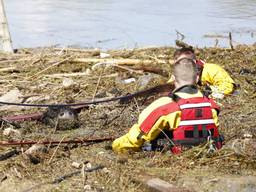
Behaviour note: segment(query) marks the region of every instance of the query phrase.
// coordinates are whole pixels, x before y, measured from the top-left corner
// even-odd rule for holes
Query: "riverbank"
[[[60,145],[55,147],[47,145],[32,155],[32,159],[25,152],[30,146],[6,147],[0,145],[0,154],[16,149],[17,154],[2,161],[0,166],[1,176],[0,191],[25,191],[33,186],[38,186],[32,191],[148,191],[145,182],[148,178],[159,178],[172,184],[183,191],[241,191],[256,190],[256,173],[255,169],[256,153],[256,131],[255,127],[256,107],[255,101],[256,97],[256,46],[236,46],[234,50],[217,48],[196,49],[197,56],[208,62],[217,63],[226,69],[240,86],[236,95],[232,95],[220,101],[222,108],[220,116],[220,128],[226,139],[226,147],[216,153],[208,155],[203,147],[194,148],[178,156],[172,156],[168,153],[152,152],[144,152],[125,155],[116,155],[109,149],[110,141],[85,145],[79,144]],[[34,49],[21,49],[14,55],[0,54],[0,79],[2,96],[9,92],[14,102],[36,103],[40,104],[55,103],[72,103],[122,95],[151,87],[166,82],[170,76],[172,59],[174,48],[168,47],[134,49],[130,50],[112,50],[105,52],[95,49],[88,50],[47,47]],[[83,110],[79,113],[80,127],[75,129],[59,130],[54,132],[54,128],[37,121],[29,121],[17,123],[20,127],[6,123],[2,123],[1,140],[7,141],[16,140],[27,140],[31,141],[79,139],[90,138],[117,137],[125,133],[137,120],[138,115],[147,105],[143,98],[138,98],[131,102],[124,104],[113,102],[95,105]],[[36,112],[45,112],[43,108],[15,107],[0,106],[1,116],[6,116]],[[80,169],[87,169],[98,165],[104,165],[104,169],[88,173],[75,175],[56,184],[51,183],[54,179]],[[19,133],[4,134],[4,129],[11,128],[19,131]],[[154,100],[151,96],[148,100]]]

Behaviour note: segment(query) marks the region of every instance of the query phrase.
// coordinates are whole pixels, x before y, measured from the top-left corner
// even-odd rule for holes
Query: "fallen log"
[[[53,50],[58,51],[68,51],[75,52],[86,53],[90,53],[94,55],[98,55],[100,54],[100,50],[98,49],[87,49],[73,48],[53,48]]]
[[[72,62],[79,63],[112,63],[118,65],[133,65],[144,64],[149,65],[147,64],[158,63],[165,64],[168,62],[165,60],[160,60],[156,61],[154,60],[150,60],[132,59],[116,59],[110,58],[106,59],[96,58],[75,58],[77,59],[73,59]]]
[[[163,69],[150,66],[135,66],[137,67],[133,67],[130,69],[136,70],[140,70],[144,72],[147,72],[161,75],[165,77],[169,77],[167,76],[169,75],[167,71],[163,70]]]

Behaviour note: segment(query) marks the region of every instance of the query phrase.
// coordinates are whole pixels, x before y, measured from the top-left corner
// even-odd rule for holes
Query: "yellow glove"
[[[126,152],[130,150],[134,151],[138,151],[140,150],[143,143],[144,143],[144,139],[138,137],[140,134],[141,133],[139,128],[137,124],[135,124],[130,130],[128,133],[121,137],[113,141],[112,145],[112,149],[116,152],[122,152],[120,153]]]

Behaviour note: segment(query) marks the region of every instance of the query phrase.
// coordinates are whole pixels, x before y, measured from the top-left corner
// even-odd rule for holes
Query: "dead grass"
[[[89,161],[92,165],[103,164],[105,169],[90,173],[86,173],[84,178],[80,175],[70,178],[57,185],[41,185],[36,191],[145,191],[148,190],[135,179],[143,172],[155,175],[167,181],[176,183],[178,185],[184,185],[183,178],[193,177],[195,183],[194,188],[199,191],[199,187],[203,182],[202,177],[212,179],[226,175],[235,176],[256,175],[255,168],[256,156],[236,154],[231,149],[224,149],[212,155],[207,155],[202,147],[192,149],[181,155],[173,156],[168,153],[162,154],[158,152],[144,152],[119,156],[106,148],[110,143],[105,142],[86,146],[80,145],[60,145],[58,149],[50,147],[47,153],[40,156],[40,163],[34,165],[21,154],[1,162],[0,166],[1,178],[6,177],[0,184],[0,191],[22,191],[37,184],[51,181],[60,176],[71,172],[75,169],[71,165],[73,161],[81,163]],[[12,55],[0,54],[0,61],[2,68],[12,67],[16,70],[0,71],[1,95],[17,87],[25,97],[31,95],[25,102],[42,103],[63,103],[78,102],[102,97],[123,95],[164,82],[169,78],[161,76],[154,76],[145,87],[139,86],[138,80],[142,75],[119,68],[109,67],[92,70],[93,63],[81,63],[73,62],[73,58],[99,58],[99,53],[94,52],[62,51],[51,48],[40,48],[36,49],[27,49],[19,50],[18,54]],[[221,130],[227,141],[231,142],[235,139],[242,138],[244,133],[250,131],[256,137],[255,125],[256,113],[255,99],[256,95],[256,46],[237,46],[235,50],[215,48],[197,49],[198,57],[207,61],[217,63],[226,69],[240,86],[239,94],[228,97],[221,101],[222,107],[220,118]],[[139,112],[147,106],[142,104],[143,98],[125,105],[114,102],[91,106],[89,110],[83,110],[79,115],[82,124],[79,129],[61,131],[51,134],[52,129],[39,122],[27,122],[21,123],[22,139],[33,140],[53,139],[60,140],[64,137],[69,138],[108,136],[119,136],[125,133],[136,122]],[[153,60],[151,67],[161,68],[171,75],[169,59],[171,59],[174,48],[164,47],[158,48],[127,50],[115,50],[107,52],[114,58],[143,59]],[[58,73],[86,73],[86,75],[72,77],[74,84],[70,87],[62,86],[63,78],[51,78],[44,75],[56,74]],[[1,116],[34,112],[43,110],[35,108],[28,108],[14,112],[2,111]],[[135,78],[136,82],[128,84],[123,84],[122,79]],[[0,146],[1,154],[11,148]],[[156,60],[165,60],[166,64],[158,64]],[[23,151],[29,147],[28,146],[17,147]],[[1,130],[1,140],[7,140],[3,135]],[[106,77],[117,72],[118,76]],[[3,124],[2,129],[8,126]],[[205,192],[205,187],[200,190]]]

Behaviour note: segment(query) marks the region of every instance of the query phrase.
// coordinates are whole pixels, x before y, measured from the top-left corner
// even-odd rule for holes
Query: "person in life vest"
[[[232,94],[235,88],[235,84],[233,80],[227,72],[220,66],[216,64],[210,63],[205,63],[205,62],[201,60],[197,60],[194,53],[194,50],[190,48],[182,48],[177,50],[176,50],[174,54],[174,62],[182,58],[186,57],[194,60],[196,63],[199,75],[199,79],[198,84],[204,86],[208,86],[210,89],[211,93],[211,97],[221,99],[226,95]],[[171,78],[168,82],[172,82]]]
[[[191,59],[186,58],[182,58],[175,63],[173,67],[173,75],[175,90],[168,96],[162,97],[156,100],[143,110],[139,117],[138,123],[134,124],[127,134],[115,140],[112,144],[112,149],[117,152],[137,151],[141,150],[142,146],[145,142],[152,142],[163,132],[168,132],[169,137],[168,138],[173,145],[172,147],[183,146],[194,146],[206,141],[210,138],[215,141],[216,148],[220,148],[221,144],[219,141],[220,136],[218,130],[218,116],[219,108],[214,100],[204,96],[197,88],[196,84],[199,77],[197,71],[195,62]]]

